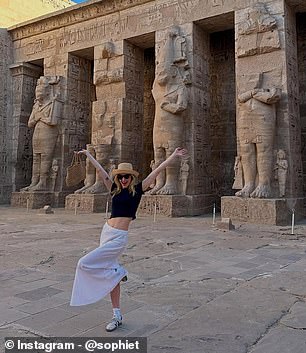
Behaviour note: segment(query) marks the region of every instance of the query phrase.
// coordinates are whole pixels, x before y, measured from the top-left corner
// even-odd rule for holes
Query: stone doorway
[[[204,194],[211,194],[211,199],[220,206],[221,195],[233,195],[232,185],[234,178],[234,165],[236,153],[236,88],[235,55],[234,13],[228,13],[222,15],[201,20],[196,22],[198,29],[196,39],[197,47],[201,46],[201,58],[195,57],[196,75],[198,70],[196,61],[200,60],[202,69],[201,76],[196,80],[202,80],[202,99],[204,99],[204,105],[201,113],[203,130],[202,145],[198,147],[202,149],[202,165],[200,164],[199,170],[203,178],[202,189]]]
[[[153,129],[155,110],[155,102],[151,92],[153,83],[155,76],[155,34],[153,32],[142,36],[129,38],[127,42],[129,50],[129,53],[133,53],[133,61],[138,64],[134,65],[129,64],[128,67],[132,77],[131,85],[127,84],[127,93],[130,89],[137,93],[134,97],[131,93],[130,98],[133,102],[134,108],[128,109],[127,114],[132,113],[133,117],[123,117],[127,130],[123,131],[123,144],[131,142],[134,150],[132,155],[126,157],[137,167],[140,173],[140,179],[142,179],[151,172],[150,164],[154,157],[153,150]],[[134,130],[129,134],[131,127]],[[135,126],[139,127],[135,130]]]
[[[234,30],[230,30],[217,32],[210,34],[210,66],[211,80],[210,93],[211,97],[210,116],[211,155],[211,159],[209,163],[211,168],[211,175],[213,179],[213,189],[219,199],[222,195],[233,195],[232,185],[234,178],[234,167],[236,152],[236,99],[235,92],[236,88],[235,79],[235,49]]]
[[[69,151],[76,150],[86,147],[86,144],[91,142],[92,112],[92,103],[95,99],[95,89],[93,85],[93,74],[94,52],[93,48],[91,48],[69,53],[68,66],[69,66],[67,78],[67,101],[66,114],[64,114],[64,119],[68,119],[68,136],[66,136]]]

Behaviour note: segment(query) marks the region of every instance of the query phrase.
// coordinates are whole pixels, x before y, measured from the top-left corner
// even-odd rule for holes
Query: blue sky
[[[80,3],[88,1],[89,0],[71,0],[76,3]]]

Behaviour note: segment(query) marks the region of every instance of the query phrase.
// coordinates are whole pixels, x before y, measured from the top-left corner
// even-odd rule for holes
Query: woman
[[[90,252],[80,259],[77,266],[70,305],[75,306],[84,305],[96,302],[110,293],[113,310],[113,317],[110,323],[105,327],[108,332],[112,331],[122,324],[122,317],[120,309],[120,282],[127,280],[127,272],[118,262],[118,258],[123,252],[127,244],[128,229],[131,221],[136,218],[136,212],[142,195],[154,182],[158,174],[173,162],[177,156],[182,157],[187,157],[187,150],[180,148],[176,148],[174,152],[145,178],[141,183],[135,183],[139,173],[135,171],[130,163],[123,163],[119,164],[118,169],[113,169],[112,174],[114,181],[112,182],[108,174],[87,150],[83,150],[79,152],[85,154],[97,170],[107,189],[111,192],[112,198],[112,203],[111,216],[104,225],[101,234],[99,247]]]

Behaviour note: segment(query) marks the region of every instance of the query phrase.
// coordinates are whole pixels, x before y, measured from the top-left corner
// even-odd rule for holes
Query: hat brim
[[[125,169],[113,169],[112,172],[112,176],[115,176],[119,174],[130,174],[136,176],[134,177],[138,177],[139,173],[137,171]]]

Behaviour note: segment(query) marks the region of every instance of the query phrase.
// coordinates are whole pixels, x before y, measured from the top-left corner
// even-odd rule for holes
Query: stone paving
[[[129,246],[121,260],[129,272],[128,282],[122,284],[122,309],[124,316],[124,325],[112,333],[105,332],[104,327],[111,316],[111,306],[108,298],[92,305],[81,307],[69,307],[69,301],[76,263],[80,257],[98,245],[104,214],[77,214],[57,208],[53,214],[40,214],[38,210],[15,209],[2,206],[0,210],[0,337],[11,336],[144,336],[148,337],[148,352],[227,353],[306,353],[306,223],[300,222],[292,236],[290,227],[260,226],[234,223],[237,229],[230,231],[219,230],[213,226],[210,217],[177,218],[171,219],[158,216],[155,223],[150,216],[142,216],[133,222],[129,235]],[[0,352],[4,350],[2,342]]]

